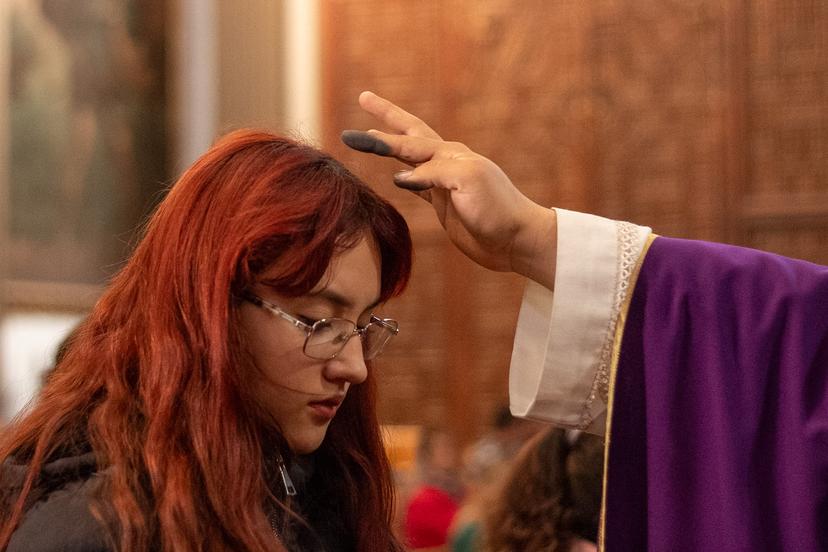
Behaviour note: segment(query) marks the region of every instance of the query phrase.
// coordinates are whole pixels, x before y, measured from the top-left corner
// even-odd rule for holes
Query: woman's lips
[[[309,403],[309,406],[319,417],[327,419],[332,419],[335,415],[342,401],[342,398],[334,398],[321,401],[314,401]]]

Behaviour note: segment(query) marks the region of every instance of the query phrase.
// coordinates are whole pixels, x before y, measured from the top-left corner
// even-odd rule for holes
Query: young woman
[[[390,531],[393,489],[375,414],[375,388],[370,362],[397,332],[397,322],[377,316],[374,309],[404,289],[410,273],[411,241],[403,217],[337,161],[311,147],[265,133],[242,131],[227,136],[193,165],[172,188],[148,224],[142,241],[75,337],[36,402],[0,435],[3,507],[0,516],[0,550],[225,550],[380,551],[401,549]]]

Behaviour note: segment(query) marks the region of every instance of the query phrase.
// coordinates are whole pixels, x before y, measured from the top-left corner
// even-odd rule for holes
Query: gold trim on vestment
[[[598,541],[599,552],[605,552],[605,523],[609,456],[616,375],[624,330],[631,301],[639,273],[650,246],[657,236],[651,233],[647,239],[629,281],[626,296],[621,307],[615,330],[610,368],[607,413],[605,432],[603,477],[602,484],[602,494]]]

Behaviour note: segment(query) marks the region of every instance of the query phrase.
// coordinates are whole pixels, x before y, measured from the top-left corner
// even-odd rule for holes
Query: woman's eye
[[[307,325],[312,326],[319,320],[317,319],[297,314],[297,319],[298,319],[302,322]]]

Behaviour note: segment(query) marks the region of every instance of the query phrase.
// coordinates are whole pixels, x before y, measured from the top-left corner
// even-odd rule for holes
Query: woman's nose
[[[326,378],[333,380],[343,380],[353,384],[358,384],[363,382],[367,377],[367,368],[364,357],[362,345],[362,338],[358,335],[354,335],[346,344],[336,357],[328,361],[326,367]]]

